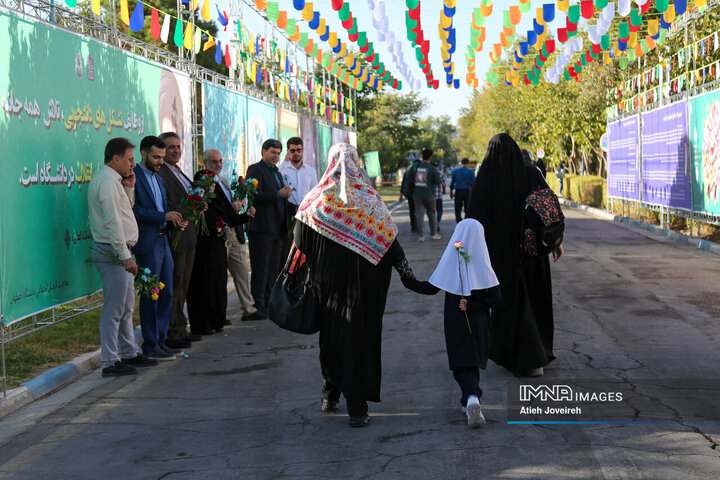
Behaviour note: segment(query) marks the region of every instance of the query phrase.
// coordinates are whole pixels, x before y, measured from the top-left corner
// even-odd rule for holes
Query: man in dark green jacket
[[[438,231],[436,206],[434,186],[442,184],[442,179],[438,171],[431,163],[433,151],[425,148],[422,152],[422,161],[417,166],[415,170],[414,185],[414,189],[413,193],[416,213],[416,224],[418,236],[418,241],[422,242],[425,240],[424,231],[424,219],[426,210],[430,226],[431,240],[438,240],[442,238]]]

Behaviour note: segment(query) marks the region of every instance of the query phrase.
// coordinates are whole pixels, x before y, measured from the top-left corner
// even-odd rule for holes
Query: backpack
[[[557,197],[550,188],[542,188],[533,191],[526,197],[523,218],[523,251],[527,256],[535,257],[548,254],[561,245],[564,235],[564,217]]]
[[[415,162],[405,173],[402,180],[401,187],[401,194],[407,198],[411,198],[414,194],[415,180],[415,173],[417,169],[417,165]]]

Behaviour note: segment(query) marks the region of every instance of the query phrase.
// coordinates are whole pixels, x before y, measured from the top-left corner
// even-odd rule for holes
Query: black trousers
[[[259,313],[266,314],[268,307],[268,299],[273,286],[281,268],[281,258],[282,238],[274,234],[258,233],[248,233],[249,242],[248,246],[252,273],[251,276],[251,292],[257,309]]]
[[[467,216],[467,207],[470,193],[470,189],[459,189],[455,191],[455,200],[454,198],[455,206],[455,213],[456,223],[459,223],[463,219],[462,212],[464,211],[466,218]]]
[[[482,391],[479,386],[479,368],[473,367],[465,367],[461,368],[453,369],[453,376],[460,387],[462,392],[461,401],[462,406],[466,406],[469,395],[476,395],[479,399],[482,395]]]
[[[417,232],[417,224],[415,216],[415,205],[413,197],[411,196],[412,197],[407,197],[410,218],[411,228],[411,232]]]

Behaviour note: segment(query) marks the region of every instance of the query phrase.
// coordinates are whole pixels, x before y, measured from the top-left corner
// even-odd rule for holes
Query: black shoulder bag
[[[316,314],[316,304],[310,281],[310,271],[304,255],[294,244],[285,265],[277,279],[272,289],[269,300],[269,317],[277,325],[282,328],[296,333],[307,334],[313,334],[319,331],[320,327]]]

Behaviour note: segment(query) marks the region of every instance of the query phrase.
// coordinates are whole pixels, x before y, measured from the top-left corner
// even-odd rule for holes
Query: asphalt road
[[[555,351],[557,358],[546,370],[545,382],[564,382],[580,379],[619,381],[632,392],[644,383],[663,385],[633,406],[635,417],[615,420],[671,418],[671,423],[627,423],[564,425],[508,424],[508,392],[517,383],[513,375],[491,363],[481,375],[486,426],[471,431],[459,411],[459,392],[447,367],[442,328],[442,296],[419,296],[405,290],[394,273],[384,320],[382,404],[370,404],[371,423],[364,429],[349,429],[344,404],[340,415],[320,413],[321,378],[319,374],[317,336],[296,335],[279,329],[269,322],[239,322],[236,298],[232,295],[228,313],[235,323],[222,334],[207,337],[187,352],[190,357],[149,369],[134,377],[102,379],[98,370],[64,389],[0,420],[0,478],[37,479],[263,479],[296,478],[438,479],[518,478],[563,479],[651,479],[718,478],[720,429],[718,351],[720,345],[719,258],[706,252],[661,242],[642,233],[568,209],[564,258],[553,266],[556,321]],[[442,241],[418,243],[410,235],[405,209],[395,213],[401,229],[400,240],[418,277],[426,278],[432,273],[454,223],[447,200]],[[706,396],[685,393],[683,382],[696,379]]]

